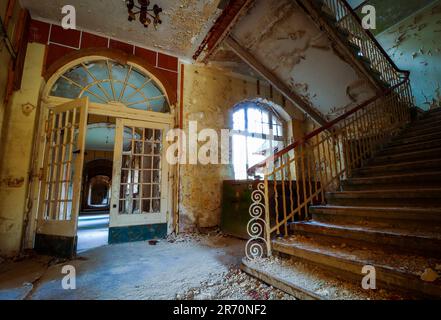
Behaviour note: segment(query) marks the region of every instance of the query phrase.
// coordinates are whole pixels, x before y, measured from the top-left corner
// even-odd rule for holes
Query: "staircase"
[[[345,0],[296,0],[300,7],[333,42],[338,50],[344,54],[358,74],[364,74],[377,89],[377,95],[323,125],[269,158],[248,170],[249,175],[253,176],[257,170],[262,170],[264,180],[253,193],[250,213],[252,217],[247,227],[251,238],[247,245],[247,258],[252,261],[257,257],[277,254],[307,265],[301,269],[309,271],[317,267],[333,277],[352,281],[358,290],[365,275],[361,270],[366,266],[375,266],[377,288],[397,290],[415,297],[441,298],[441,130],[441,110],[433,110],[412,121],[413,98],[409,80],[409,72],[398,69],[370,32],[364,29],[359,18]],[[285,280],[276,275],[275,285],[281,283],[280,288],[291,287]],[[300,273],[294,268],[293,274]]]
[[[358,71],[362,73],[376,85],[378,89],[388,88],[399,83],[403,74],[408,74],[408,72],[399,69],[370,32],[362,27],[362,21],[347,2],[346,0],[297,0],[316,23],[329,34],[340,47],[352,60],[351,62]]]
[[[402,290],[424,297],[441,298],[441,131],[441,108],[426,113],[423,117],[407,126],[400,134],[396,136],[360,168],[354,169],[350,177],[341,181],[340,191],[326,193],[326,205],[314,205],[310,207],[310,220],[289,223],[289,235],[271,240],[273,252],[283,253],[315,264],[340,277],[361,283],[362,277],[361,271],[363,266],[368,265],[375,266],[377,273],[377,286]],[[439,273],[440,279],[430,282],[421,280],[422,274],[429,268]]]

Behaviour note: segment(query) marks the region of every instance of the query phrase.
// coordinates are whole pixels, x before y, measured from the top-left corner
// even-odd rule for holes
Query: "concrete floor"
[[[77,253],[81,253],[91,249],[100,247],[108,244],[109,222],[109,213],[105,214],[83,215],[79,215],[78,226],[78,230],[77,234],[78,236]]]
[[[222,279],[232,266],[238,266],[244,254],[244,242],[233,238],[217,235],[213,236],[199,236],[179,237],[175,240],[169,241],[160,241],[155,247],[145,242],[130,243],[117,245],[109,245],[89,250],[80,254],[76,260],[61,263],[48,257],[35,257],[18,262],[4,263],[0,265],[0,299],[137,299],[174,299],[185,294],[189,289],[199,287],[203,283]],[[64,290],[61,284],[63,276],[60,269],[67,264],[74,266],[76,270],[76,290]]]

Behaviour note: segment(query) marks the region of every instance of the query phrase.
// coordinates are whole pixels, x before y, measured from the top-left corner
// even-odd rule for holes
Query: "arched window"
[[[168,101],[163,91],[160,87],[153,79],[131,64],[124,65],[111,60],[105,59],[82,62],[68,70],[60,76],[50,91],[50,95],[58,97],[73,99],[80,98],[84,96],[88,96],[91,102],[104,104],[113,103],[119,103],[124,105],[129,108],[166,113],[170,112]]]
[[[254,100],[241,103],[234,109],[233,116],[233,129],[232,144],[234,172],[236,180],[243,180],[248,179],[247,170],[270,156],[284,147],[283,122],[274,109],[270,106],[258,100]]]

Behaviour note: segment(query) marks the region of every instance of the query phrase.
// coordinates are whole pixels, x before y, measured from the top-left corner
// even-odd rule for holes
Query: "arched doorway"
[[[85,160],[83,175],[81,209],[80,213],[86,213],[90,211],[109,211],[110,209],[111,188],[113,165],[113,161],[109,159],[94,159],[87,162]]]
[[[111,147],[112,159],[112,180],[110,200],[110,218],[109,243],[134,241],[165,237],[167,233],[171,202],[168,166],[163,156],[166,149],[166,131],[173,126],[174,121],[173,110],[166,89],[156,76],[141,65],[131,61],[124,61],[104,56],[82,56],[66,63],[49,78],[43,91],[40,118],[39,135],[42,142],[38,155],[38,161],[43,167],[36,213],[38,217],[35,240],[35,249],[40,252],[69,257],[75,254],[77,243],[77,229],[78,217],[81,207],[81,194],[84,195],[83,172],[85,158],[91,149],[90,144],[97,143],[90,137],[98,124],[104,124],[109,132],[106,147]]]

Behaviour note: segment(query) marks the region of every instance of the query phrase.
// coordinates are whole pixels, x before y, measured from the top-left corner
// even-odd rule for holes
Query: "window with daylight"
[[[236,107],[233,114],[233,129],[232,140],[233,162],[235,177],[236,180],[246,180],[248,177],[247,170],[280,150],[284,148],[283,123],[278,115],[269,105],[255,101],[249,102],[245,102]]]
[[[80,98],[84,96],[88,96],[90,101],[103,104],[114,103],[119,103],[124,105],[129,108],[166,113],[170,112],[169,104],[164,93],[158,85],[153,79],[131,64],[123,65],[111,60],[94,60],[80,63],[61,75],[52,88],[50,94],[53,96],[72,99]]]

